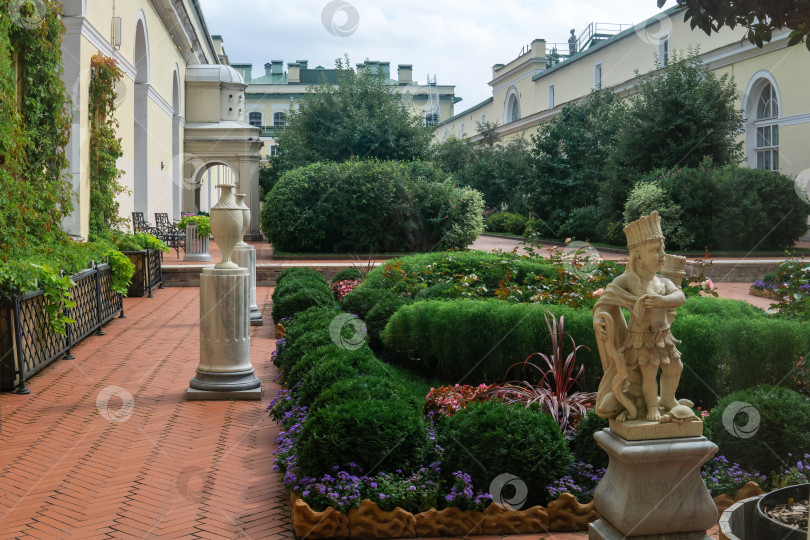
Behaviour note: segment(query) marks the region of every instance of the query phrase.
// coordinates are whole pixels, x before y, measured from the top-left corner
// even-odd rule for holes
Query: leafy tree
[[[529,210],[525,200],[525,185],[530,182],[533,176],[530,152],[527,147],[527,143],[523,138],[511,140],[504,144],[498,144],[491,146],[480,144],[474,149],[473,158],[467,166],[455,174],[459,182],[483,193],[486,207],[492,209],[506,209],[518,213],[525,213]]]
[[[637,92],[630,100],[626,115],[614,143],[615,147],[608,164],[606,181],[599,188],[599,198],[605,227],[614,229],[622,220],[625,203],[630,192],[643,175],[657,168],[698,167],[705,157],[709,157],[719,164],[738,163],[743,155],[743,143],[737,139],[743,128],[742,113],[736,107],[736,84],[727,74],[718,78],[704,66],[697,50],[690,48],[686,56],[676,53],[665,69],[655,68],[639,80]]]
[[[491,147],[500,142],[501,138],[497,132],[498,124],[497,120],[493,122],[486,121],[482,122],[476,122],[476,127],[477,131],[481,136],[479,143],[486,146]]]
[[[667,67],[661,70],[655,69],[640,78],[637,93],[631,98],[626,121],[619,134],[615,156],[619,164],[627,170],[645,173],[659,167],[698,166],[705,156],[711,156],[716,163],[735,163],[742,158],[742,142],[737,139],[743,128],[742,112],[736,108],[736,84],[726,73],[718,78],[704,65],[697,49],[690,48],[687,57],[676,52]]]
[[[432,145],[430,151],[430,161],[447,173],[455,174],[467,167],[474,160],[476,148],[476,144],[470,139],[463,139],[456,137],[451,137],[444,141]]]
[[[698,27],[708,35],[726,26],[733,29],[738,25],[748,28],[747,39],[761,48],[765,42],[771,42],[773,31],[785,28],[792,30],[789,36],[789,45],[795,45],[802,42],[810,33],[810,4],[805,0],[736,0],[734,3],[722,0],[677,0],[678,5],[686,7],[684,22],[689,21],[692,28]],[[666,0],[656,0],[659,8],[665,4]],[[810,51],[810,40],[806,40],[806,46]]]
[[[323,83],[311,86],[296,110],[288,118],[288,124],[278,138],[278,155],[272,159],[269,177],[279,178],[285,171],[319,161],[341,162],[351,158],[408,161],[423,157],[427,152],[432,136],[432,130],[424,126],[422,120],[409,111],[381,73],[366,69],[355,71],[351,69],[348,57],[344,61],[336,60],[337,84]],[[265,178],[265,184],[274,184],[274,178]]]
[[[593,92],[582,101],[565,105],[558,116],[541,126],[537,134],[532,136],[532,152],[535,175],[527,190],[530,196],[532,211],[545,220],[552,229],[557,231],[574,209],[590,206],[597,202],[597,188],[605,179],[605,166],[613,150],[613,142],[621,126],[624,115],[624,104],[610,89]]]

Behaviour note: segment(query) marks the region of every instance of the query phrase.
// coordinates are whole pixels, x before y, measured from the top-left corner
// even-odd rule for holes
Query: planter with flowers
[[[185,251],[184,260],[189,261],[206,262],[212,260],[209,251],[209,240],[211,232],[210,225],[210,218],[205,215],[184,215],[181,219],[178,225],[178,229],[186,232]]]

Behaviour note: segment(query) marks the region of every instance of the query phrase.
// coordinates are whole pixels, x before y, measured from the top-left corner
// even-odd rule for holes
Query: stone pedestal
[[[616,539],[621,538],[690,540],[707,538],[706,531],[716,523],[718,517],[716,507],[700,476],[700,470],[703,464],[714,456],[719,448],[703,436],[653,440],[629,441],[613,433],[609,428],[595,434],[596,442],[609,454],[610,460],[606,474],[595,490],[594,501],[596,509],[602,518],[589,527],[589,539]]]
[[[249,301],[250,317],[250,326],[259,326],[263,325],[263,320],[262,315],[257,305],[256,284],[256,265],[257,255],[254,247],[246,244],[243,247],[237,244],[232,254],[233,261],[241,267],[247,269],[250,273]]]
[[[261,381],[255,376],[250,359],[249,291],[250,275],[245,268],[226,269],[204,268],[200,277],[200,360],[196,375],[190,382],[186,398],[196,400],[226,400],[230,399],[257,400],[261,398]]]

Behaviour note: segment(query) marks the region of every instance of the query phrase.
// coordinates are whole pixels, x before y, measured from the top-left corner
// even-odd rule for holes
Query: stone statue
[[[678,400],[675,395],[683,367],[676,340],[669,330],[677,308],[685,303],[685,297],[679,286],[685,262],[683,257],[669,256],[664,253],[664,241],[658,213],[653,212],[624,227],[630,257],[625,272],[607,286],[594,307],[593,320],[604,376],[599,386],[595,411],[600,417],[614,420],[610,426],[636,420],[644,420],[648,423],[681,421],[692,416],[684,411],[693,405],[687,400]],[[656,273],[660,271],[677,280],[677,285],[669,278]],[[629,311],[629,320],[625,319],[622,307]],[[660,388],[656,377],[661,369]]]

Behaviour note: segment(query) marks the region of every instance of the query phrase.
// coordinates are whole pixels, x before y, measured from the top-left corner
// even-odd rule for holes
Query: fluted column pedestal
[[[242,245],[237,244],[232,253],[232,260],[241,267],[247,269],[250,273],[249,301],[250,317],[250,326],[259,326],[263,325],[263,317],[257,305],[256,282],[256,265],[257,255],[254,247],[246,244]]]
[[[227,269],[204,268],[200,277],[200,360],[195,377],[191,379],[187,393],[187,399],[198,400],[257,400],[261,398],[261,382],[254,374],[250,356],[249,292],[250,276],[249,271],[243,268]]]

